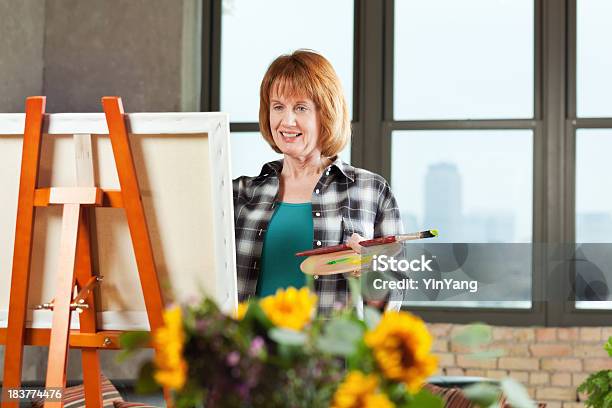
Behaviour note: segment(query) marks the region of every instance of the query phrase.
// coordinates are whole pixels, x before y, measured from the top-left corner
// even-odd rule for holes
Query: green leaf
[[[162,388],[155,382],[154,376],[155,368],[153,362],[150,361],[141,366],[138,379],[136,383],[135,389],[136,393],[143,394],[148,394],[159,391]]]
[[[356,347],[355,343],[352,343],[331,337],[327,337],[323,336],[316,340],[315,345],[319,351],[330,354],[335,355],[347,357],[351,355],[356,351]]]
[[[372,353],[368,346],[362,341],[356,343],[354,352],[349,355],[346,360],[346,365],[349,370],[359,370],[367,374],[373,371],[375,367],[375,362],[373,358]]]
[[[409,397],[407,387],[402,383],[390,383],[386,389],[386,393],[392,401],[402,401]]]
[[[463,391],[466,397],[467,398],[478,405],[487,407],[495,403],[499,400],[501,393],[500,389],[495,385],[490,383],[486,383],[477,383],[466,387]]]
[[[444,408],[444,403],[442,398],[433,395],[428,391],[423,389],[417,393],[413,398],[405,407],[410,408]]]
[[[255,322],[261,325],[266,329],[270,329],[275,326],[268,318],[263,310],[257,301],[250,301],[247,311],[244,317],[242,322],[247,325]]]
[[[533,408],[537,405],[531,400],[525,388],[518,382],[511,378],[505,378],[500,381],[501,388],[509,404],[514,408]]]
[[[361,298],[361,289],[360,282],[359,278],[352,277],[348,277],[350,278],[347,278],[349,285],[351,296],[354,302]]]
[[[326,327],[325,330],[326,335],[332,336],[332,337],[349,341],[355,341],[359,340],[362,336],[364,331],[361,325],[353,321],[346,319],[336,319],[329,322]]]
[[[270,329],[268,333],[269,337],[278,343],[281,344],[293,346],[297,346],[304,345],[307,339],[306,333],[299,332],[292,330],[281,328],[275,328]]]
[[[475,323],[467,326],[453,338],[453,341],[468,347],[475,348],[490,343],[492,340],[492,331],[491,327],[485,324],[481,323]]]
[[[119,338],[120,346],[122,349],[131,351],[136,349],[145,347],[151,338],[150,333],[146,331],[133,331],[127,332],[121,334]]]
[[[368,329],[372,330],[377,327],[381,319],[381,314],[377,309],[367,306],[364,309],[364,319]]]
[[[359,323],[346,318],[337,318],[330,321],[325,326],[323,335],[317,340],[315,344],[320,351],[336,355],[347,356],[355,352],[358,344],[362,337],[364,332],[364,327]]]
[[[604,348],[608,353],[611,358],[612,356],[612,335],[608,340],[606,344],[605,343]]]

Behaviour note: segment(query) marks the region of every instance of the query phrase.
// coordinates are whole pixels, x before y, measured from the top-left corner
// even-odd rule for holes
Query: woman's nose
[[[283,124],[287,126],[295,126],[296,124],[296,116],[294,112],[290,110],[287,110],[285,113],[284,117],[283,115]]]

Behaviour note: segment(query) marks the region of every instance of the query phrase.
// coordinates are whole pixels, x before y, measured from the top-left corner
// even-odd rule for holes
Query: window
[[[412,130],[392,132],[392,185],[401,210],[406,231],[416,231],[435,228],[440,230],[439,242],[504,243],[532,242],[532,179],[533,138],[531,130]]]
[[[575,7],[575,55],[575,60],[569,63],[575,66],[576,78],[569,78],[570,88],[576,96],[569,103],[575,162],[574,185],[574,235],[576,246],[574,251],[575,265],[572,272],[575,283],[575,308],[572,312],[578,314],[591,311],[612,309],[612,260],[609,255],[612,241],[612,197],[609,193],[610,189],[605,187],[605,177],[612,169],[609,160],[609,153],[612,148],[612,102],[609,96],[612,91],[612,80],[609,76],[612,63],[608,38],[612,33],[608,23],[612,17],[612,3],[601,0],[577,0]]]
[[[221,13],[220,82],[220,110],[229,113],[232,125],[232,162],[233,178],[243,175],[258,175],[263,163],[283,157],[274,152],[258,133],[259,87],[268,65],[279,55],[289,53],[301,48],[316,50],[330,60],[342,82],[349,108],[352,113],[353,95],[353,58],[354,12],[352,0],[337,0],[330,2],[323,0],[314,0],[306,3],[294,0],[223,0]],[[343,160],[350,162],[350,145],[340,155]]]
[[[612,129],[578,129],[576,133],[576,243],[612,243],[612,189],[605,187],[602,183],[604,174],[612,174],[612,164],[610,160],[610,152],[612,152]]]
[[[577,42],[576,51],[577,113],[577,117],[612,117],[612,79],[609,74],[612,70],[612,54],[609,40],[612,36],[612,26],[609,24],[612,18],[612,3],[607,0],[577,0]]]
[[[231,122],[258,122],[259,85],[268,66],[279,55],[289,53],[301,47],[316,50],[328,58],[336,70],[342,82],[350,108],[352,103],[353,49],[353,2],[349,0],[311,0],[307,2],[292,0],[223,0],[223,9],[221,27],[221,73],[220,106],[222,111],[229,112]]]
[[[394,119],[399,120],[415,120],[529,118],[533,117],[534,29],[534,5],[532,0],[505,1],[501,0],[401,0],[395,2],[394,69]]]
[[[498,243],[515,244],[532,242],[533,234],[534,123],[521,119],[534,118],[535,38],[534,0],[507,1],[473,0],[460,1],[442,0],[427,1],[403,0],[394,2],[393,71],[393,118],[390,135],[391,185],[397,197],[406,230],[415,231],[434,228],[441,231],[437,243],[490,243],[489,251]],[[490,298],[479,296],[485,289],[461,301],[429,301],[426,306],[513,309],[531,309],[532,265],[527,261],[514,281],[522,282],[516,299],[496,290]]]
[[[353,115],[353,145],[341,154],[351,156],[355,165],[377,172],[389,180],[396,196],[407,232],[438,227],[441,241],[534,248],[528,267],[522,269],[520,290],[530,293],[528,300],[458,304],[459,308],[429,301],[410,308],[429,321],[470,322],[475,320],[508,325],[610,325],[612,271],[612,254],[608,247],[612,240],[612,195],[604,183],[612,168],[608,157],[612,147],[612,59],[608,39],[611,35],[612,6],[608,0],[408,0],[346,0],[299,2],[292,0],[209,0],[213,23],[210,50],[212,79],[205,108],[230,112],[234,176],[258,173],[263,163],[278,157],[259,136],[257,120],[259,82],[268,64],[278,55],[299,48],[314,48],[330,58],[341,78]],[[538,250],[553,242],[569,244],[574,262],[569,269]],[[277,29],[277,22],[290,18],[293,32]],[[590,279],[594,270],[605,272]],[[586,259],[599,268],[582,263]],[[599,294],[605,301],[593,301]]]

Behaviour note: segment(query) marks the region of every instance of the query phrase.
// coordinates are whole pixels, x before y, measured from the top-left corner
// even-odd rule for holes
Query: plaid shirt
[[[352,167],[337,158],[325,171],[316,185],[312,195],[313,237],[312,247],[317,248],[345,243],[353,233],[358,233],[366,239],[404,233],[399,210],[395,199],[386,180],[378,175],[363,169]],[[278,194],[283,160],[265,163],[258,177],[241,176],[233,181],[238,294],[240,302],[255,295],[260,271],[260,261],[264,239],[269,223],[278,202]],[[319,314],[328,315],[338,304],[345,306],[349,303],[349,290],[346,278],[343,274],[315,277],[315,287],[319,300]]]

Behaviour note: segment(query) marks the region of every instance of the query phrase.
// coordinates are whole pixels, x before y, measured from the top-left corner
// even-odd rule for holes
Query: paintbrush
[[[368,240],[360,241],[359,244],[364,247],[368,247],[373,246],[418,239],[431,238],[438,236],[438,230],[433,229],[423,231],[405,234],[382,237]],[[351,248],[347,243],[338,245],[314,249],[296,253],[296,256],[310,256],[338,252],[347,250]]]

